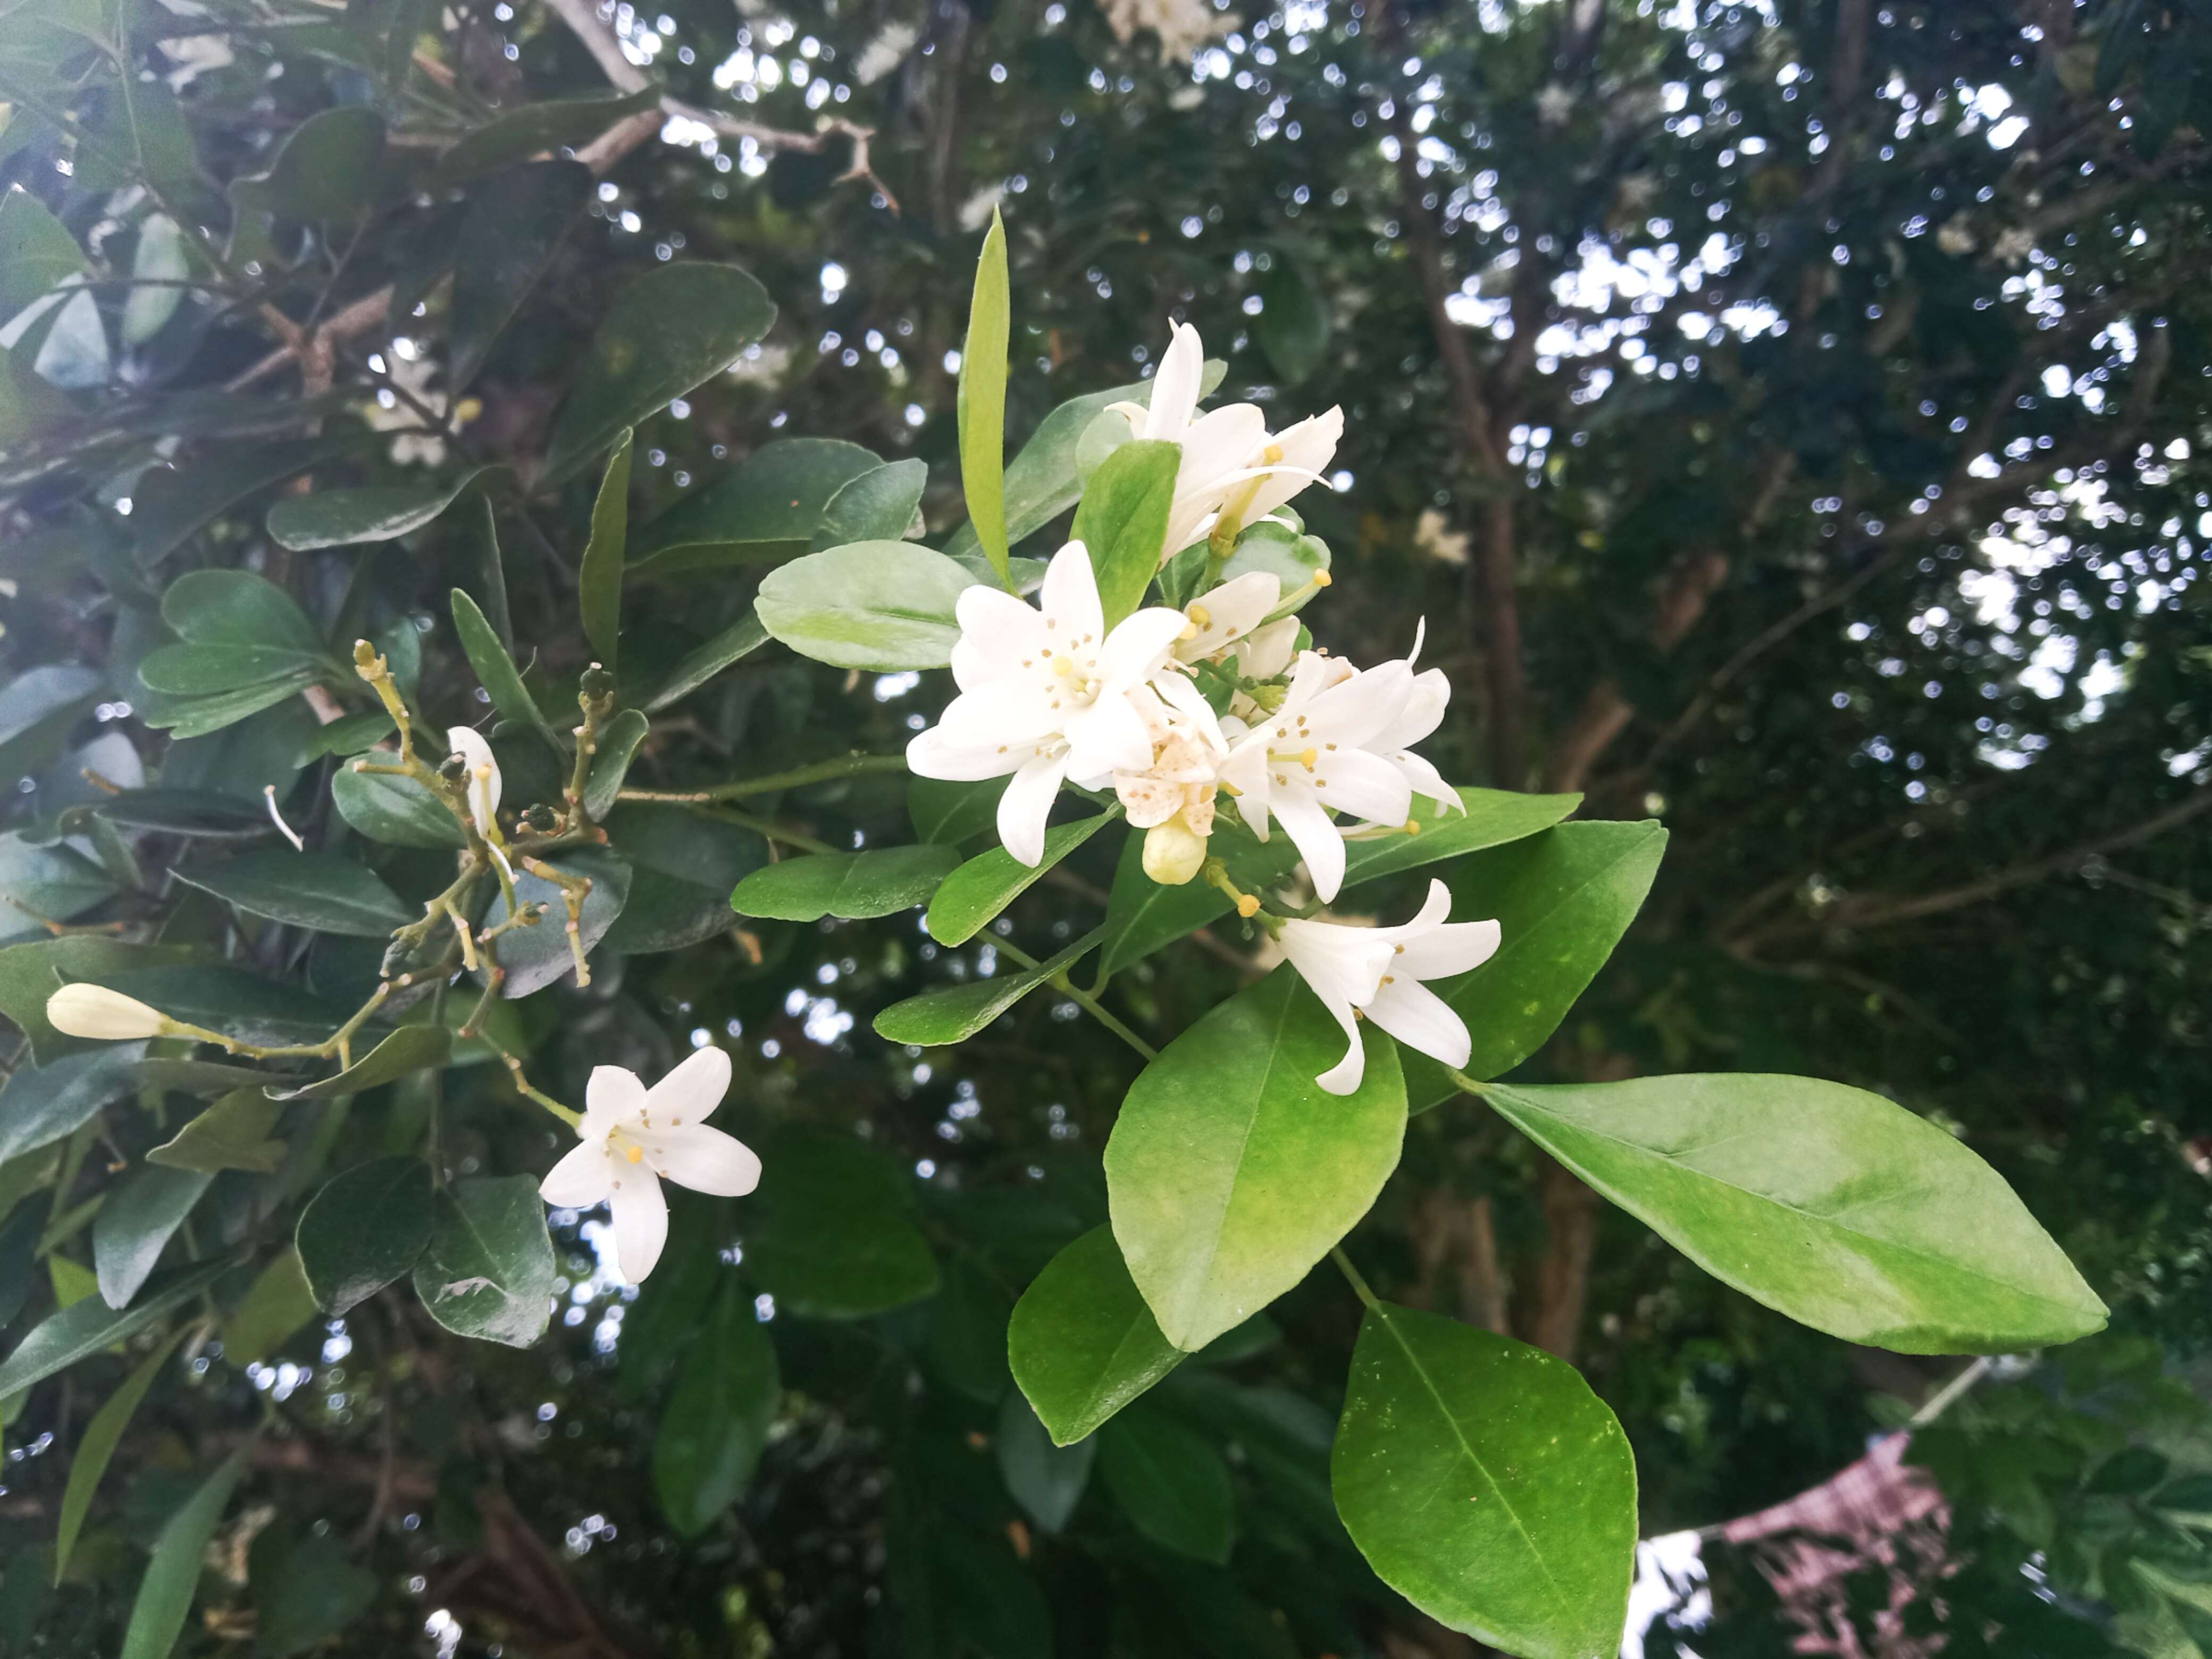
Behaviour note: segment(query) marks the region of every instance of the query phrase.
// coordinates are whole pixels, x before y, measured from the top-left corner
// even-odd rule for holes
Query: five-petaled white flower
[[[1395,927],[1365,927],[1318,920],[1291,920],[1281,925],[1280,950],[1345,1031],[1350,1044],[1344,1060],[1316,1079],[1324,1091],[1342,1096],[1356,1091],[1364,1076],[1364,1053],[1356,1025],[1362,1015],[1402,1042],[1455,1068],[1467,1064],[1471,1047],[1469,1033],[1459,1013],[1421,981],[1462,974],[1486,961],[1498,948],[1501,931],[1496,921],[1448,923],[1450,894],[1443,881],[1432,879],[1425,902],[1413,921]]]
[[[586,1208],[605,1200],[611,1205],[618,1270],[631,1284],[644,1279],[659,1258],[668,1231],[667,1205],[659,1186],[662,1178],[714,1196],[738,1197],[753,1191],[762,1173],[759,1158],[736,1139],[704,1123],[728,1090],[731,1060],[726,1050],[711,1046],[699,1048],[648,1091],[635,1073],[617,1066],[596,1066],[587,1082],[585,1114],[576,1128],[581,1141],[559,1161],[541,1183],[541,1197],[556,1208]]]
[[[1001,590],[978,584],[961,593],[955,611],[962,630],[951,664],[959,691],[934,726],[914,738],[907,750],[908,767],[918,775],[971,781],[1012,774],[996,815],[1001,842],[1018,860],[1032,867],[1042,862],[1047,817],[1063,780],[1090,788],[1103,786],[1118,769],[1143,770],[1152,762],[1153,745],[1133,694],[1160,672],[1188,622],[1182,613],[1160,606],[1139,610],[1107,632],[1092,565],[1083,544],[1071,541],[1052,559],[1040,592],[1041,610]]]
[[[468,771],[466,798],[471,815],[479,833],[489,841],[496,842],[498,836],[495,816],[501,799],[502,783],[501,772],[489,744],[481,733],[467,726],[449,727],[447,735],[450,750],[465,762]]]

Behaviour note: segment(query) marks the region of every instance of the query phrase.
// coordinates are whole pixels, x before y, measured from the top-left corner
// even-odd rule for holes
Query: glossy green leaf
[[[1062,973],[1098,941],[1096,933],[1074,942],[1036,967],[994,974],[991,977],[908,998],[884,1009],[874,1017],[873,1030],[889,1042],[922,1046],[943,1045],[963,1042],[991,1024],[1030,994]]]
[[[653,1483],[663,1513],[678,1534],[690,1539],[705,1531],[740,1497],[751,1480],[781,1404],[782,1387],[775,1350],[743,1288],[728,1273],[704,1323],[681,1363],[672,1396],[654,1433]]]
[[[1621,1639],[1638,1534],[1636,1472],[1629,1445],[1614,1417],[1571,1366],[1534,1348],[1447,1318],[1386,1304],[1371,1307],[1361,1326],[1331,1463],[1331,1486],[1347,1530],[1380,1577],[1433,1619],[1523,1659],[1586,1659],[1614,1654]]]
[[[1455,918],[1498,920],[1502,938],[1498,953],[1469,974],[1431,986],[1465,1018],[1473,1041],[1467,1074],[1480,1079],[1504,1073],[1535,1052],[1552,1035],[1609,957],[1639,909],[1665,849],[1667,831],[1649,821],[1567,823],[1466,860],[1449,873]],[[1417,1111],[1449,1097],[1454,1090],[1435,1061],[1407,1053],[1408,1098]]]
[[[994,920],[1015,898],[1102,829],[1121,819],[1121,811],[1116,804],[1098,813],[1047,830],[1042,860],[1034,867],[1024,865],[1002,848],[994,848],[967,860],[943,881],[931,903],[925,921],[931,936],[945,945],[963,944]]]
[[[526,997],[574,975],[574,959],[566,930],[568,915],[561,885],[520,869],[514,884],[517,905],[545,907],[538,923],[507,932],[493,943],[505,975],[501,994],[509,1000]],[[624,908],[630,886],[630,866],[603,848],[582,848],[561,853],[544,861],[568,875],[586,878],[592,884],[581,902],[578,938],[587,954],[599,944]],[[486,921],[495,927],[509,915],[503,895],[494,902]]]
[[[960,631],[954,611],[959,594],[975,582],[970,572],[945,556],[910,543],[878,541],[854,544],[799,558],[771,572],[762,582],[754,604],[760,621],[770,635],[800,654],[842,667],[880,672],[946,666]]]
[[[55,1057],[42,1066],[25,1066],[15,1071],[0,1088],[0,1161],[18,1157],[70,1134],[108,1103],[135,1091],[146,1045],[143,1042],[106,1042]]]
[[[285,496],[270,507],[265,526],[271,538],[288,550],[302,550],[388,541],[407,535],[434,521],[497,468],[480,465],[445,482],[425,484],[381,485],[320,490],[305,495]]]
[[[623,709],[599,729],[588,768],[583,801],[585,813],[595,822],[603,820],[615,805],[630,766],[650,732],[647,718],[636,709]]]
[[[1064,1248],[1018,1300],[1009,1328],[1008,1352],[1015,1381],[1057,1445],[1067,1446],[1081,1441],[1174,1369],[1185,1356],[1164,1337],[1129,1273],[1109,1227],[1098,1226]]]
[[[1179,444],[1136,439],[1118,447],[1092,474],[1076,514],[1071,537],[1085,544],[1097,578],[1105,624],[1109,629],[1139,606],[1163,560],[1182,452]]]
[[[285,1108],[258,1087],[234,1091],[216,1099],[168,1140],[148,1152],[147,1159],[152,1164],[210,1175],[234,1169],[266,1174],[274,1172],[289,1151],[285,1143],[270,1136]]]
[[[152,1273],[165,1248],[213,1179],[202,1170],[147,1164],[129,1174],[106,1194],[94,1223],[92,1242],[100,1294],[112,1309],[125,1308]]]
[[[471,192],[453,247],[453,279],[450,306],[448,388],[457,397],[474,381],[499,337],[559,255],[589,201],[593,182],[589,168],[574,160],[550,160],[520,164],[485,180]]]
[[[1002,582],[1010,586],[1004,454],[1006,395],[1011,306],[1005,230],[995,207],[979,258],[967,333],[960,365],[957,404],[963,486],[971,528]]]
[[[197,964],[189,967],[160,966],[131,969],[104,978],[101,982],[151,1006],[172,1018],[245,1042],[272,1046],[319,1042],[327,1038],[353,1012],[286,982],[264,979],[246,970],[222,964]]]
[[[1099,1473],[1113,1498],[1138,1531],[1153,1542],[1176,1553],[1218,1564],[1227,1563],[1235,1537],[1234,1492],[1227,1467],[1211,1441],[1149,1405],[1114,1419],[1100,1431]]]
[[[594,502],[588,539],[579,569],[578,586],[583,629],[601,665],[611,673],[617,665],[623,583],[628,535],[628,498],[634,440],[627,428],[617,439]]]
[[[28,1037],[33,1065],[49,1066],[63,1055],[109,1048],[113,1045],[64,1036],[45,1018],[47,999],[66,981],[89,979],[106,983],[111,975],[128,969],[182,962],[192,953],[179,947],[140,945],[100,936],[73,936],[0,947],[0,1012]]]
[[[323,1186],[301,1214],[295,1241],[307,1284],[317,1303],[331,1314],[341,1314],[411,1270],[428,1243],[433,1219],[431,1175],[427,1165],[412,1156],[378,1158],[345,1170]]]
[[[879,1152],[850,1136],[824,1130],[796,1129],[779,1133],[762,1150],[763,1174],[759,1187],[742,1210],[747,1273],[787,1311],[807,1316],[854,1319],[887,1311],[932,1296],[939,1287],[939,1268],[926,1239],[913,1220],[904,1172]]]
[[[514,1176],[456,1181],[436,1200],[428,1244],[413,1267],[413,1283],[425,1306],[440,1323],[459,1334],[522,1347],[532,1345],[548,1328],[556,1278],[555,1261],[535,1176]]]
[[[70,665],[44,665],[16,673],[0,687],[0,775],[13,778],[39,773],[60,756],[73,726],[97,702],[104,680],[96,671]]]
[[[1188,1352],[1202,1346],[1291,1288],[1366,1212],[1400,1158],[1406,1120],[1405,1093],[1394,1044],[1363,1025],[1366,1070],[1359,1090],[1347,1097],[1326,1093],[1313,1079],[1343,1057],[1344,1036],[1287,964],[1201,1018],[1146,1068],[1126,1097],[1104,1154],[1113,1230],[1130,1272],[1169,1340]]]
[[[211,520],[242,502],[352,445],[338,440],[306,439],[238,444],[196,457],[190,465],[151,469],[134,485],[130,524],[135,539],[134,559],[140,569],[150,569]]]
[[[514,662],[476,601],[461,588],[451,591],[450,601],[457,634],[477,678],[501,715],[534,729],[551,741],[550,724],[526,688]]]
[[[294,1089],[270,1089],[270,1098],[280,1101],[329,1099],[360,1093],[423,1070],[444,1066],[450,1054],[451,1034],[441,1025],[406,1025],[391,1034],[352,1065],[333,1077]]]
[[[909,777],[908,789],[908,816],[921,841],[951,846],[994,830],[998,804],[1009,781],[1006,777],[969,782],[915,777]]]
[[[270,1260],[221,1328],[225,1360],[240,1367],[267,1360],[288,1338],[319,1316],[320,1311],[297,1249],[288,1243]]]
[[[879,456],[857,444],[833,439],[795,438],[766,443],[720,477],[684,497],[637,533],[634,552],[634,574],[641,577],[663,577],[737,564],[778,562],[808,552],[833,500],[851,483],[883,469]],[[899,539],[904,525],[884,539]]]
[[[331,779],[331,796],[340,815],[355,830],[371,840],[394,845],[419,848],[458,848],[465,845],[465,833],[445,802],[413,778],[392,774],[360,771],[349,763],[337,768]],[[368,758],[377,765],[392,763],[387,757],[372,753]]]
[[[1058,1445],[1023,1395],[1015,1390],[1006,1395],[992,1442],[999,1468],[1008,1492],[1034,1523],[1048,1534],[1064,1531],[1089,1482],[1098,1443],[1089,1437],[1066,1446]]]
[[[648,714],[657,713],[684,697],[768,641],[769,635],[750,607],[740,620],[682,658],[642,706]]]
[[[892,915],[923,903],[961,860],[954,848],[926,844],[794,857],[754,871],[738,884],[729,898],[732,908],[742,915],[808,923],[825,917],[869,918]]]
[[[320,932],[360,937],[381,937],[418,919],[418,912],[401,901],[379,877],[356,861],[334,854],[296,853],[288,848],[247,851],[217,863],[195,863],[175,869],[177,878],[254,915]]]
[[[1999,1176],[1952,1134],[1875,1094],[1814,1079],[1749,1073],[1649,1078],[1601,1085],[1489,1086],[1485,1097],[1533,1140],[1723,1281],[1796,1320],[1851,1341],[1917,1353],[2006,1352],[2071,1341],[2103,1328],[2107,1310]]]
[[[149,692],[135,702],[135,710],[148,726],[168,731],[172,738],[181,741],[211,735],[288,701],[312,685],[335,678],[334,673],[315,669],[302,668],[285,677],[202,696],[179,697]]]
[[[1311,271],[1303,261],[1291,258],[1278,252],[1259,289],[1263,307],[1253,328],[1255,339],[1285,386],[1296,386],[1310,377],[1325,360],[1332,331],[1328,307]]]
[[[171,584],[162,597],[162,620],[186,642],[289,651],[309,660],[326,660],[329,655],[320,633],[289,593],[262,576],[240,570],[204,570],[189,573]]]
[[[56,1537],[53,1583],[60,1585],[93,1499],[129,1422],[188,1328],[181,1325],[146,1355],[88,1422],[70,1462],[70,1471],[59,1511]]]
[[[553,433],[542,475],[548,480],[564,477],[615,442],[619,434],[725,368],[747,345],[762,337],[775,319],[776,309],[755,279],[735,266],[686,262],[661,264],[633,279],[613,298]]]
[[[632,114],[659,107],[659,90],[649,88],[628,94],[540,100],[519,106],[464,136],[438,159],[432,174],[433,187],[457,183],[523,161],[541,153],[580,146]]]
[[[166,1522],[155,1541],[150,1559],[140,1585],[120,1650],[120,1659],[167,1659],[183,1631],[198,1587],[204,1558],[237,1483],[246,1468],[252,1447],[242,1447],[222,1464]]]
[[[283,694],[329,676],[327,667],[319,658],[305,658],[289,650],[248,646],[182,644],[156,648],[142,659],[137,668],[141,682],[149,689],[171,697],[200,697],[284,682]]]
[[[292,131],[267,173],[232,181],[231,197],[242,209],[274,213],[283,218],[310,222],[356,220],[379,203],[386,180],[386,136],[383,121],[368,104],[347,104],[327,109],[308,118]]]
[[[7,1398],[145,1328],[182,1303],[198,1295],[228,1268],[225,1261],[181,1269],[148,1287],[130,1308],[118,1311],[97,1296],[88,1296],[56,1312],[33,1328],[0,1366],[0,1399]]]
[[[629,890],[622,911],[602,940],[605,950],[628,955],[681,949],[736,925],[727,898],[734,884],[768,861],[768,845],[758,834],[749,829],[676,805],[629,801],[617,805],[605,823],[611,840],[631,866]]]
[[[107,872],[67,845],[32,846],[17,835],[0,835],[0,940],[30,933],[45,934],[44,922],[65,922],[113,896],[118,889]]]
[[[927,464],[916,458],[886,464],[857,476],[839,488],[824,506],[810,544],[815,552],[860,541],[903,541],[915,524],[927,478]]]

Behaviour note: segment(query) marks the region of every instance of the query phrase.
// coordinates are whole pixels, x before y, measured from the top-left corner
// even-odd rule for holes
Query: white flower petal
[[[1338,1064],[1316,1076],[1316,1083],[1326,1091],[1337,1096],[1348,1096],[1357,1091],[1364,1079],[1364,1052],[1355,1022],[1341,1021],[1345,1026],[1349,1042],[1346,1054]]]
[[[1221,492],[1231,486],[1267,440],[1265,414],[1256,405],[1247,403],[1224,406],[1208,412],[1194,422],[1182,438],[1182,450],[1176,488],[1177,501],[1209,495],[1218,501]]]
[[[1042,862],[1047,820],[1067,769],[1067,755],[1064,752],[1035,758],[1016,771],[997,807],[997,825],[1002,845],[1018,861],[1033,869]]]
[[[731,1135],[707,1125],[687,1125],[658,1135],[649,1154],[662,1176],[696,1191],[724,1197],[744,1196],[755,1189],[761,1174],[761,1159],[748,1147]]]
[[[481,733],[467,726],[449,727],[447,737],[452,751],[464,759],[470,774],[466,793],[471,816],[481,835],[491,835],[503,787],[501,772],[489,743]]]
[[[635,1118],[645,1104],[648,1094],[640,1077],[627,1069],[611,1066],[595,1066],[586,1082],[585,1117],[578,1133],[587,1137],[603,1135],[620,1122]]]
[[[1411,787],[1402,773],[1390,762],[1359,749],[1343,748],[1318,756],[1313,778],[1318,799],[1329,806],[1375,823],[1402,826],[1411,812]]]
[[[1346,850],[1340,831],[1309,787],[1293,775],[1288,786],[1275,792],[1271,810],[1304,858],[1317,896],[1325,902],[1333,902],[1341,886],[1346,866]]]
[[[1423,981],[1450,977],[1470,970],[1492,957],[1500,944],[1501,929],[1495,919],[1442,925],[1418,938],[1406,940],[1394,972]]]
[[[1066,772],[1088,787],[1116,771],[1143,771],[1152,760],[1152,744],[1139,709],[1127,696],[1111,690],[1066,722],[1068,749]]]
[[[1179,441],[1194,414],[1203,382],[1204,355],[1201,339],[1194,328],[1187,324],[1176,325],[1154,377],[1142,434],[1145,439]]]
[[[641,1165],[623,1164],[610,1195],[617,1268],[624,1279],[634,1285],[642,1280],[657,1263],[665,1243],[668,1229],[668,1208],[658,1179]]]
[[[1023,756],[1030,752],[1030,744],[1015,751],[1006,743],[963,744],[948,738],[940,727],[931,727],[910,739],[905,753],[908,769],[916,775],[945,781],[973,781],[1001,776],[1014,769]]]
[[[1408,974],[1395,974],[1363,1010],[1370,1020],[1401,1042],[1454,1068],[1465,1066],[1469,1057],[1472,1042],[1463,1020],[1441,997]]]
[[[1281,507],[1324,473],[1341,438],[1344,419],[1341,409],[1335,406],[1324,413],[1299,422],[1274,436],[1273,443],[1283,454],[1246,509],[1246,522],[1251,522]]]
[[[1098,641],[1105,631],[1095,571],[1085,544],[1073,540],[1053,556],[1038,596],[1044,622],[1043,640],[1048,647],[1058,650],[1072,641]]]
[[[1301,623],[1296,616],[1290,616],[1257,629],[1239,644],[1234,655],[1240,673],[1255,679],[1272,679],[1284,672],[1291,662]]]
[[[587,1208],[608,1198],[615,1174],[602,1135],[576,1144],[559,1160],[541,1182],[540,1194],[544,1202],[556,1208]]]
[[[1182,613],[1164,607],[1149,607],[1133,613],[1115,626],[1097,653],[1097,670],[1102,684],[1102,693],[1124,691],[1155,676],[1168,659],[1188,620]]]
[[[642,1115],[655,1133],[665,1133],[702,1122],[719,1105],[727,1091],[732,1074],[732,1064],[728,1051],[711,1043],[696,1049],[652,1087],[647,1095]]]

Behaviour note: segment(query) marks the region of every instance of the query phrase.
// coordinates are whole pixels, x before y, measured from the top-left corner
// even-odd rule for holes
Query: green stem
[[[765,838],[816,854],[833,854],[842,850],[816,837],[770,819],[736,809],[717,806],[700,808],[701,815],[753,830]]]
[[[1051,975],[1048,982],[1071,999],[1149,1061],[1157,1058],[1158,1051],[1108,1010],[1092,994],[1074,986],[1065,969]],[[989,943],[1025,969],[1034,969],[1041,965],[1038,960],[1009,941],[994,937]]]
[[[1455,1070],[1448,1070],[1447,1075],[1455,1086],[1463,1092],[1477,1097],[1486,1097],[1489,1092],[1489,1085],[1472,1079]]]
[[[905,771],[907,767],[903,755],[874,755],[856,753],[757,778],[737,781],[701,791],[670,792],[623,789],[619,799],[678,804],[714,802],[770,793],[846,777]]]
[[[1353,1265],[1340,1245],[1331,1246],[1331,1256],[1341,1272],[1345,1274],[1357,1295],[1370,1311],[1381,1311],[1381,1304],[1364,1278]]]
[[[574,1130],[580,1125],[581,1115],[529,1085],[524,1073],[520,1060],[501,1050],[501,1058],[507,1066],[518,1090],[522,1095],[562,1120]]]

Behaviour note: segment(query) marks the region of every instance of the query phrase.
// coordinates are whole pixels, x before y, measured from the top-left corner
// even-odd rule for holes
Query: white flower
[[[465,760],[469,772],[466,796],[471,817],[478,830],[488,841],[497,838],[495,814],[501,799],[502,783],[500,769],[487,739],[470,726],[449,727],[447,735],[451,752]]]
[[[57,1030],[71,1036],[98,1041],[121,1041],[154,1037],[179,1029],[175,1024],[149,1005],[110,989],[84,981],[64,985],[48,998],[46,1018]]]
[[[1465,812],[1464,802],[1429,761],[1410,752],[1413,745],[1427,738],[1441,723],[1450,695],[1449,679],[1440,668],[1413,673],[1425,629],[1423,623],[1409,657],[1381,665],[1375,672],[1402,671],[1410,677],[1410,686],[1405,703],[1395,718],[1370,740],[1367,747],[1397,769],[1413,793],[1435,802],[1434,816],[1441,817],[1454,810]],[[1401,827],[1394,822],[1385,826],[1393,829]]]
[[[1400,927],[1369,928],[1317,920],[1285,921],[1278,940],[1282,951],[1342,1028],[1350,1042],[1345,1059],[1316,1079],[1323,1090],[1340,1096],[1355,1092],[1362,1081],[1365,1058],[1355,1021],[1362,1015],[1401,1042],[1453,1068],[1466,1065],[1471,1041],[1463,1019],[1422,981],[1466,973],[1488,959],[1497,950],[1501,933],[1497,921],[1447,923],[1450,896],[1443,881],[1431,879],[1426,901],[1413,920]]]
[[[862,50],[854,63],[854,78],[862,86],[871,85],[893,71],[902,63],[919,39],[919,29],[912,23],[896,21],[887,23]]]
[[[557,1208],[586,1208],[605,1200],[611,1209],[618,1271],[632,1284],[642,1279],[656,1264],[665,1242],[669,1218],[661,1179],[716,1196],[739,1197],[754,1190],[761,1174],[760,1159],[740,1141],[705,1124],[730,1085],[731,1062],[726,1051],[711,1046],[698,1049],[648,1091],[636,1074],[617,1066],[596,1066],[587,1082],[586,1110],[577,1129],[581,1142],[562,1158],[541,1182],[541,1198]]]
[[[1239,25],[1237,14],[1218,12],[1204,0],[1104,0],[1102,9],[1118,40],[1127,46],[1139,29],[1149,28],[1158,33],[1161,64],[1192,61],[1198,49],[1214,38],[1231,32]]]
[[[1158,673],[1188,621],[1182,613],[1159,606],[1139,610],[1107,633],[1092,566],[1083,544],[1070,542],[1051,561],[1040,593],[1041,611],[1001,590],[978,584],[963,592],[956,607],[962,635],[951,656],[958,690],[936,726],[915,737],[907,749],[908,765],[918,775],[967,781],[1013,774],[997,810],[1001,842],[1018,860],[1033,867],[1042,861],[1047,817],[1064,779],[1090,788],[1104,784],[1116,770],[1149,767],[1154,752],[1143,714],[1132,694]]]
[[[1362,673],[1342,661],[1310,652],[1301,653],[1280,708],[1236,740],[1220,778],[1237,796],[1240,814],[1259,840],[1269,839],[1271,817],[1283,826],[1305,860],[1317,895],[1333,901],[1343,881],[1346,857],[1341,833],[1331,814],[1339,810],[1373,823],[1404,824],[1410,811],[1412,787],[1396,763],[1369,750],[1378,738],[1401,729],[1415,683],[1407,662],[1394,662]]]
[[[1132,827],[1151,829],[1181,815],[1190,831],[1202,838],[1210,835],[1215,813],[1214,799],[1221,765],[1229,750],[1220,723],[1194,686],[1178,674],[1164,672],[1134,696],[1151,749],[1146,765],[1115,769],[1113,784]]]
[[[1455,566],[1464,566],[1469,562],[1472,538],[1468,532],[1451,531],[1443,513],[1434,507],[1425,508],[1417,519],[1413,538],[1417,549],[1442,562]]]

